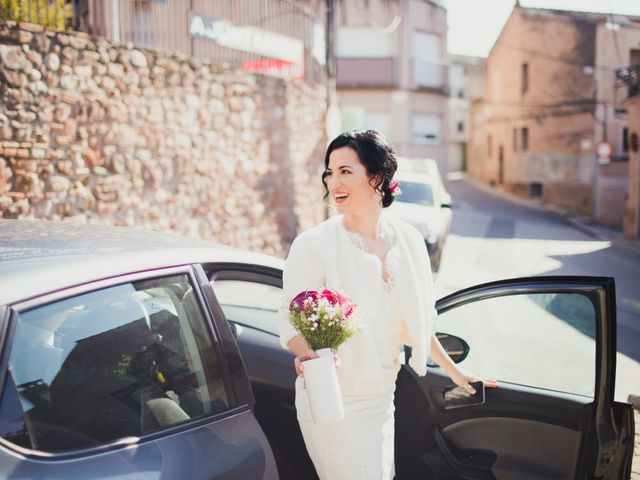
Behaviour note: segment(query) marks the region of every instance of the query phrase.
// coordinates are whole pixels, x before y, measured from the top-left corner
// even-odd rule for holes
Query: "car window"
[[[9,358],[9,374],[17,392],[28,430],[28,447],[49,452],[55,452],[95,446],[124,437],[138,436],[226,409],[228,402],[220,368],[202,312],[187,275],[183,274],[119,285],[56,302],[21,313],[18,318]]]
[[[277,322],[277,314],[282,301],[282,290],[278,287],[258,282],[239,280],[215,280],[212,284],[218,301],[226,317],[230,321],[266,331],[275,335],[278,335]]]
[[[401,202],[418,204],[426,206],[434,206],[434,197],[432,188],[430,185],[421,183],[406,181],[402,181],[400,186],[403,193],[396,198],[396,200]]]
[[[437,317],[435,330],[458,336],[466,340],[470,347],[469,355],[460,365],[465,370],[484,377],[496,378],[500,381],[588,396],[594,396],[596,355],[595,328],[595,312],[592,302],[584,295],[572,293],[551,293],[547,294],[524,294],[490,298],[459,306],[445,312]]]

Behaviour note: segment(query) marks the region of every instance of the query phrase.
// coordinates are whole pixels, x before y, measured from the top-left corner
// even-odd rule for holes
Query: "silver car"
[[[127,478],[162,479],[317,479],[298,427],[295,409],[293,355],[279,346],[276,315],[281,304],[283,260],[184,238],[129,229],[30,221],[0,221],[0,478],[85,479]],[[632,406],[614,401],[616,354],[615,284],[612,278],[584,277],[531,277],[497,281],[456,292],[437,301],[436,334],[452,358],[468,371],[497,377],[502,388],[486,390],[485,403],[447,410],[442,395],[452,381],[436,366],[428,364],[429,374],[421,378],[403,364],[397,378],[395,396],[395,466],[398,479],[630,479],[634,433]],[[411,357],[411,348],[404,348],[403,362]]]

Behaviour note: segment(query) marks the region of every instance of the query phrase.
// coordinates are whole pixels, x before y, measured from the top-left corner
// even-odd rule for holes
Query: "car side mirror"
[[[446,333],[436,332],[436,336],[447,353],[456,364],[461,363],[468,355],[470,348],[466,341],[459,337]],[[428,366],[433,367],[438,366],[429,360]]]

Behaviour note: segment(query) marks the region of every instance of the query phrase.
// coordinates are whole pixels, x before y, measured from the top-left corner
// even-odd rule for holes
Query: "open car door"
[[[551,479],[593,479],[625,480],[630,478],[634,428],[631,405],[614,402],[616,347],[616,320],[614,279],[610,278],[580,277],[533,277],[488,283],[452,294],[437,302],[438,316],[435,330],[459,337],[466,342],[461,368],[482,378],[496,378],[501,386],[497,389],[486,389],[486,403],[449,410],[444,410],[443,389],[453,383],[439,367],[431,366],[426,377],[418,377],[408,366],[403,366],[398,378],[396,392],[396,469],[399,479],[506,479],[510,480]]]

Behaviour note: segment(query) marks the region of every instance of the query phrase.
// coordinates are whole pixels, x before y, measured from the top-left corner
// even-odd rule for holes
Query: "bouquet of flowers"
[[[317,350],[328,348],[334,350],[359,330],[353,314],[357,306],[335,290],[324,289],[320,291],[310,290],[302,291],[290,302],[289,309],[291,323],[296,330],[307,342],[312,349]]]
[[[341,391],[334,363],[333,353],[335,349],[358,331],[354,316],[354,312],[356,305],[336,291],[324,289],[320,291],[310,290],[301,292],[290,302],[289,309],[291,323],[297,331],[318,354],[318,358],[308,359],[302,363],[304,370],[304,380],[313,418],[316,423],[330,422],[344,418],[344,410]]]

